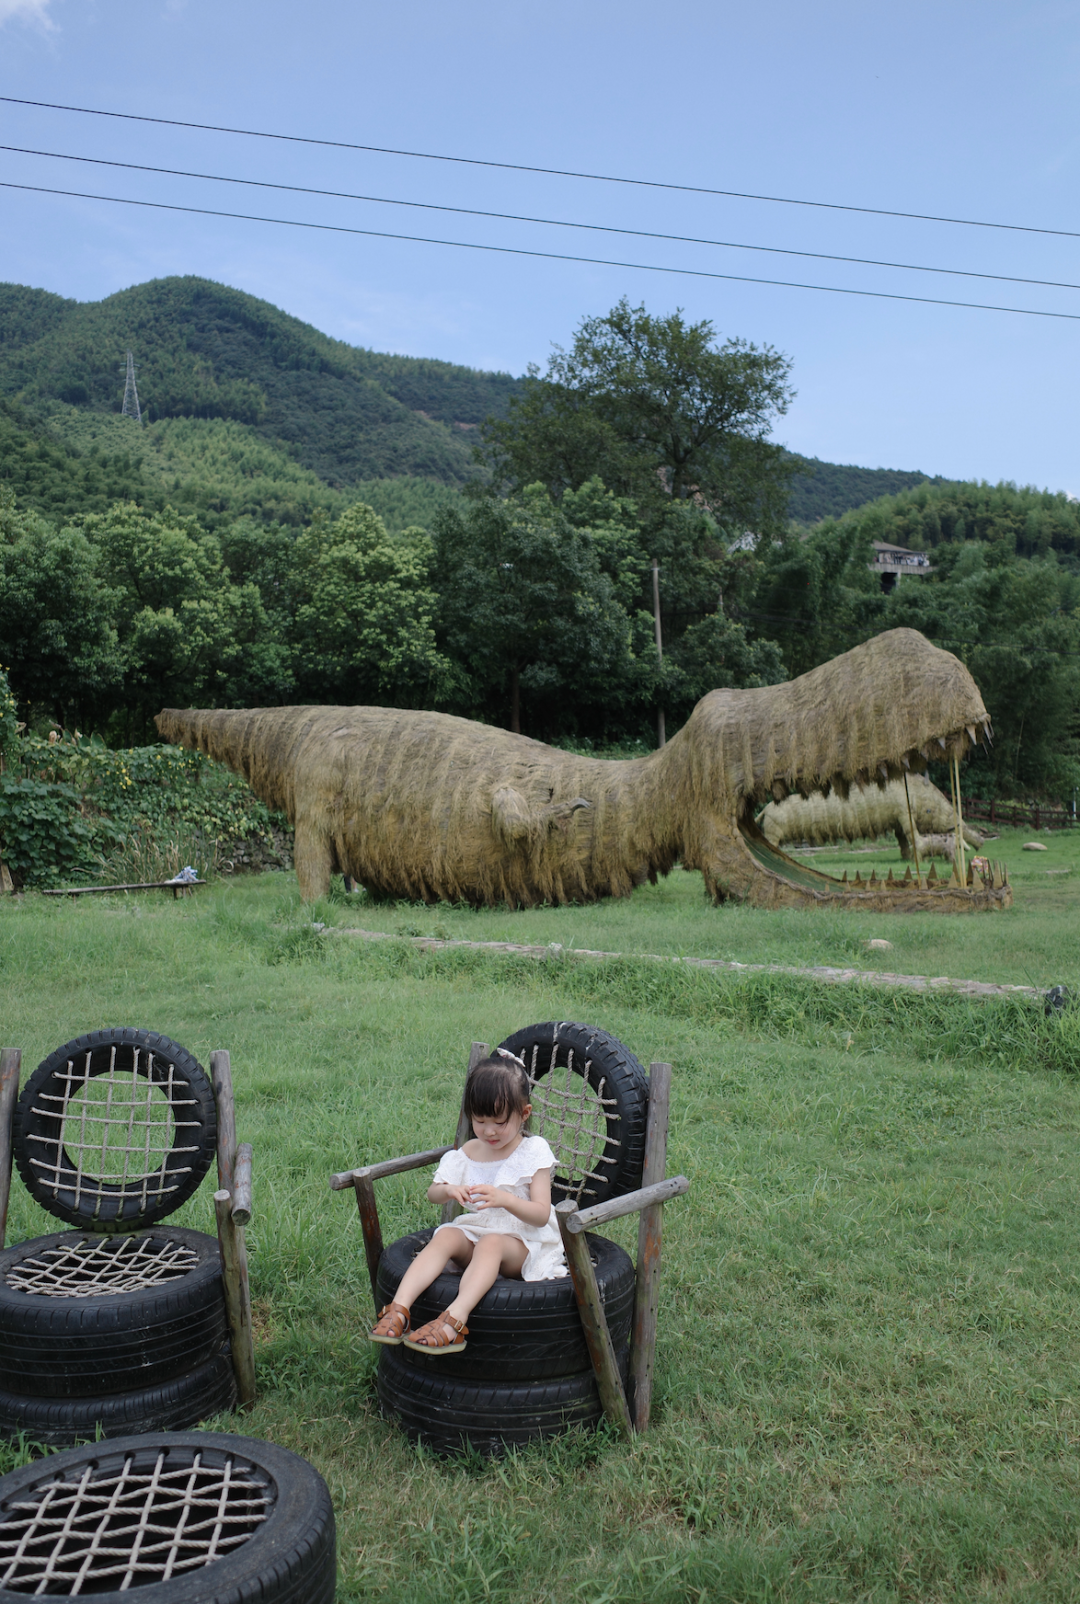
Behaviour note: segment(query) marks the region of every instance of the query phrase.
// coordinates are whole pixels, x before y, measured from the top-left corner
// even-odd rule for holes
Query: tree
[[[293,553],[294,613],[290,629],[294,672],[302,695],[316,701],[335,700],[345,703],[382,703],[388,701],[407,705],[444,699],[449,689],[452,667],[437,649],[432,623],[437,598],[426,580],[430,548],[425,535],[410,531],[393,539],[372,509],[358,502],[332,524],[320,515],[296,541]]]
[[[128,735],[139,734],[162,705],[217,705],[222,702],[264,699],[258,694],[281,680],[284,648],[270,639],[260,595],[255,584],[233,585],[216,537],[203,529],[195,518],[178,514],[171,509],[147,515],[132,503],[119,503],[106,514],[84,518],[81,531],[95,549],[102,577],[117,596],[116,620],[125,663],[123,722]]]
[[[764,634],[777,642],[792,676],[801,675],[884,628],[885,598],[868,566],[871,554],[870,535],[855,521],[826,519],[809,531],[793,532],[763,548],[746,607],[746,620],[756,634]]]
[[[87,722],[108,707],[122,685],[124,661],[117,630],[118,597],[103,574],[98,554],[79,530],[58,531],[34,513],[20,512],[11,489],[0,485],[0,640],[13,691],[29,712],[67,722]]]
[[[617,523],[618,505],[597,485],[572,508],[579,520],[598,516],[598,529],[571,520],[540,484],[504,501],[487,496],[438,514],[433,527],[433,576],[440,598],[437,628],[440,646],[465,669],[469,679],[460,692],[462,711],[493,718],[520,733],[524,706],[531,724],[565,729],[590,708],[611,711],[649,689],[653,658],[638,655],[642,631],[618,596],[621,588],[632,593],[637,582],[632,533]]]
[[[978,684],[993,723],[994,745],[988,760],[994,786],[1001,792],[1053,789],[1068,796],[1080,782],[1080,755],[1076,710],[1080,700],[1080,577],[1063,569],[1054,558],[1016,559],[1006,543],[989,544],[971,540],[939,547],[934,555],[934,571],[928,578],[899,584],[888,598],[879,628],[908,624],[964,661]]]
[[[596,475],[616,494],[633,497],[647,521],[663,515],[665,502],[693,501],[708,508],[718,526],[735,535],[778,533],[786,526],[787,483],[795,463],[768,439],[776,418],[785,412],[791,398],[789,360],[769,346],[759,348],[737,337],[718,346],[712,322],[686,323],[680,311],[656,318],[623,299],[607,316],[584,319],[568,352],[557,347],[544,374],[531,367],[521,395],[510,398],[508,416],[483,424],[484,447],[498,483],[517,491],[539,480],[556,500]]]

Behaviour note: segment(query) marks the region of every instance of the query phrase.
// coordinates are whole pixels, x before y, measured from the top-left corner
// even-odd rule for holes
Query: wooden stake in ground
[[[224,1188],[214,1193],[214,1200],[233,1362],[237,1380],[240,1405],[248,1407],[255,1401],[255,1381],[250,1290],[243,1229],[234,1222],[232,1211],[232,1194]]]
[[[654,557],[652,564],[655,637],[658,659],[661,666],[663,661],[658,560]],[[657,713],[657,745],[660,749],[666,745],[665,716],[664,708],[660,707]]]
[[[911,841],[916,873],[916,884],[921,890],[922,882],[918,851],[918,839],[915,827],[908,783],[907,771],[904,771],[904,784]]]
[[[573,1234],[567,1228],[568,1218],[577,1212],[576,1203],[566,1200],[556,1206],[556,1214],[571,1279],[604,1413],[625,1439],[632,1438],[633,1428],[593,1266],[584,1234]]]
[[[954,862],[960,885],[965,887],[967,878],[959,772],[959,759],[955,754],[951,761],[951,779],[955,817],[955,841]]]
[[[652,1204],[642,1209],[639,1219],[636,1288],[631,1345],[629,1399],[634,1428],[639,1432],[646,1431],[649,1421],[656,1338],[661,1258],[663,1204]],[[671,1075],[671,1064],[655,1062],[650,1065],[648,1119],[642,1177],[642,1188],[665,1178]]]
[[[2,1049],[0,1053],[0,1250],[4,1246],[10,1187],[12,1159],[12,1122],[18,1090],[21,1060],[21,1049]]]

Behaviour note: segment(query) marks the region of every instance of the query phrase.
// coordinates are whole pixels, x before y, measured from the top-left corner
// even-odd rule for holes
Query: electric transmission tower
[[[135,366],[132,352],[128,350],[126,361],[126,379],[125,390],[122,408],[122,415],[135,418],[136,423],[141,424],[141,413],[135,377]]]

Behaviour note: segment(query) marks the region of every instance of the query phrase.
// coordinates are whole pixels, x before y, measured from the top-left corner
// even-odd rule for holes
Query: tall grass
[[[132,830],[120,845],[99,858],[99,880],[102,885],[116,885],[158,882],[171,879],[189,864],[196,869],[200,879],[209,880],[218,872],[220,855],[219,843],[199,830],[177,822]]]

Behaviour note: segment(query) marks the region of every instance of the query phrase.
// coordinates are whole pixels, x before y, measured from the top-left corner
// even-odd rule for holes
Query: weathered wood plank
[[[12,1168],[12,1127],[14,1110],[17,1099],[21,1062],[21,1049],[0,1049],[0,1249],[4,1247]]]
[[[661,1262],[663,1203],[658,1202],[643,1207],[639,1219],[636,1288],[631,1338],[631,1350],[628,1394],[635,1431],[644,1432],[649,1424],[656,1339]],[[672,1068],[668,1063],[654,1062],[650,1067],[649,1107],[642,1177],[643,1190],[665,1179]]]
[[[464,1112],[464,1089],[453,1146],[455,1150],[460,1148],[472,1135],[471,1123]],[[481,1042],[473,1042],[469,1051],[468,1074],[489,1055],[488,1045]],[[459,1205],[451,1200],[441,1207],[440,1218],[441,1223],[450,1223],[462,1211]]]
[[[252,1163],[253,1151],[251,1143],[239,1144],[237,1150],[234,1177],[232,1215],[234,1222],[239,1226],[245,1226],[250,1223],[252,1215]]]
[[[210,1056],[211,1078],[216,1101],[218,1130],[217,1145],[218,1186],[232,1193],[234,1185],[234,1169],[237,1145],[235,1119],[235,1110],[230,1055],[226,1050],[213,1050]]]
[[[571,1233],[567,1228],[567,1220],[574,1212],[574,1204],[567,1200],[556,1206],[556,1214],[580,1316],[604,1412],[625,1438],[632,1438],[633,1430],[626,1399],[587,1243],[582,1235]]]
[[[620,1197],[608,1200],[575,1213],[569,1217],[567,1229],[573,1234],[578,1234],[651,1205],[665,1202],[688,1191],[691,1183],[685,1176],[669,1178]]]
[[[134,883],[111,885],[45,889],[42,894],[49,896],[65,896],[76,897],[83,894],[100,894],[104,893],[138,891],[150,889],[169,889],[173,891],[174,898],[192,888],[204,885],[208,882],[201,880],[176,882],[176,881]]]
[[[243,1228],[235,1224],[231,1210],[232,1199],[229,1191],[222,1187],[214,1195],[227,1315],[230,1332],[231,1350],[241,1406],[250,1407],[255,1399],[255,1378],[249,1277]]]
[[[444,1154],[452,1150],[449,1145],[438,1148],[335,1174],[330,1177],[330,1190],[343,1190],[356,1184],[357,1180],[373,1180],[438,1163]]]
[[[376,1315],[380,1307],[377,1276],[383,1250],[383,1240],[374,1186],[370,1179],[360,1179],[355,1182],[355,1193],[364,1241],[366,1259]]]

